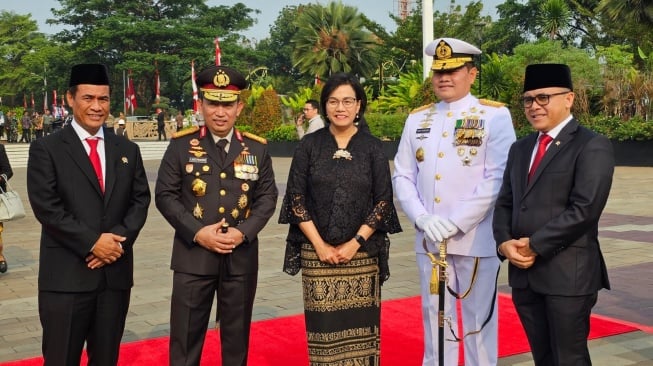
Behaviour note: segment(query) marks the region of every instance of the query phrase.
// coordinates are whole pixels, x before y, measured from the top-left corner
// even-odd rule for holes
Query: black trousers
[[[165,130],[165,126],[158,126],[157,130],[158,134],[158,139],[160,142],[162,135],[164,140],[167,140],[166,132]]]
[[[597,293],[581,296],[556,296],[536,293],[529,288],[525,289],[518,289],[512,288],[512,299],[525,331],[531,348],[534,361],[536,366],[580,366],[592,364],[587,343],[590,327],[590,320],[591,310],[597,300]]]
[[[43,330],[42,350],[45,366],[79,366],[83,347],[87,342],[88,365],[105,366],[115,366],[118,361],[119,351],[130,299],[130,290],[111,290],[106,288],[98,291],[78,293],[69,293],[40,291],[38,295],[39,315]]]
[[[179,366],[196,366],[200,364],[201,355],[210,318],[210,313],[216,292],[218,301],[217,307],[219,310],[222,366],[245,366],[247,363],[251,318],[257,282],[257,273],[238,276],[226,275],[204,276],[175,272],[173,278],[173,287],[171,303],[170,338],[170,365]]]

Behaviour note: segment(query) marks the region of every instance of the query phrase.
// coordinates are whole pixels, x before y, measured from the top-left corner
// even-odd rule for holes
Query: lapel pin
[[[127,158],[123,156],[121,159],[122,163],[124,164],[128,164],[128,160]]]
[[[558,146],[561,144],[560,141],[556,141],[555,145]]]

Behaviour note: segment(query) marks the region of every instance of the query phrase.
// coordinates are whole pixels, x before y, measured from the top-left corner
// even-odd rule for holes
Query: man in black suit
[[[27,172],[27,190],[32,209],[42,226],[38,286],[39,315],[43,329],[42,350],[46,365],[79,365],[85,341],[90,365],[116,365],[133,283],[133,245],[145,221],[151,197],[147,179],[138,145],[105,131],[102,127],[109,114],[110,98],[109,78],[106,66],[97,64],[81,64],[72,67],[67,100],[73,111],[72,123],[59,132],[31,142]]]
[[[257,281],[258,261],[258,235],[275,211],[278,192],[275,183],[271,159],[264,139],[248,133],[242,133],[234,128],[235,120],[245,105],[239,94],[246,86],[246,80],[237,70],[223,66],[211,66],[197,75],[197,82],[201,91],[200,107],[205,125],[176,133],[165,153],[160,165],[155,191],[156,206],[175,229],[171,266],[174,272],[171,304],[170,365],[199,365],[213,300],[217,292],[217,304],[220,316],[221,348],[223,365],[246,365],[247,361],[250,326]]]
[[[607,271],[598,240],[598,222],[608,198],[614,169],[612,145],[608,139],[581,126],[571,113],[574,97],[569,66],[558,64],[536,64],[527,66],[522,100],[527,118],[537,132],[515,142],[511,147],[501,189],[495,206],[493,226],[499,258],[509,260],[509,283],[512,288],[513,301],[527,335],[536,365],[592,365],[587,344],[591,310],[596,302],[600,288],[610,288]]]

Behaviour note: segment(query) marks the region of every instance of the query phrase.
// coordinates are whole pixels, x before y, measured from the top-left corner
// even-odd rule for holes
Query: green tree
[[[306,75],[301,73],[297,68],[293,66],[292,55],[294,45],[290,42],[297,30],[295,20],[299,14],[303,11],[304,5],[299,6],[286,6],[280,12],[277,18],[270,28],[270,34],[269,38],[264,39],[259,42],[256,47],[257,53],[265,55],[265,65],[268,67],[273,79],[273,84],[276,90],[282,94],[286,94],[291,93],[298,88],[304,87],[314,81],[314,75]]]
[[[54,36],[58,40],[72,45],[79,62],[101,62],[107,64],[112,72],[114,85],[122,85],[122,71],[132,70],[139,107],[144,105],[147,112],[154,99],[155,60],[159,66],[162,94],[170,97],[172,102],[179,105],[182,98],[187,101],[186,107],[190,107],[190,61],[195,60],[196,70],[200,70],[214,62],[215,55],[213,41],[218,36],[223,55],[222,62],[245,72],[261,62],[252,48],[244,47],[245,39],[238,33],[255,23],[250,14],[257,12],[240,3],[230,6],[208,7],[203,0],[190,0],[184,1],[162,0],[154,2],[147,0],[126,0],[118,2],[110,0],[59,0],[61,8],[53,10],[54,19],[48,21],[53,24],[65,25],[67,29]],[[122,110],[122,88],[113,88],[113,109]]]
[[[278,94],[272,89],[266,89],[261,92],[260,97],[257,98],[251,113],[251,124],[255,134],[263,135],[272,130],[282,122],[282,116],[281,105]]]
[[[653,27],[653,0],[601,0],[596,9],[596,12],[606,14],[612,21],[629,22],[643,22]]]
[[[564,0],[548,0],[540,6],[537,22],[543,33],[548,34],[549,39],[553,40],[560,36],[568,28],[571,17],[571,11]]]
[[[318,4],[312,4],[305,7],[303,12],[299,14],[296,21],[297,31],[292,40],[295,47],[292,55],[294,64],[303,74],[314,75],[326,78],[333,73],[342,71],[349,72],[362,76],[372,75],[378,66],[378,56],[375,51],[379,41],[368,30],[363,27],[363,19],[356,8],[344,5],[340,2],[331,2],[325,7]]]
[[[52,103],[50,91],[56,89],[63,91],[67,86],[70,56],[69,49],[66,45],[48,41],[45,35],[39,32],[36,21],[32,20],[30,15],[19,15],[12,12],[0,11],[0,65],[0,97],[3,97],[3,105],[22,105],[24,95],[34,94],[36,110],[43,110],[43,103],[44,93],[48,98],[48,105]]]

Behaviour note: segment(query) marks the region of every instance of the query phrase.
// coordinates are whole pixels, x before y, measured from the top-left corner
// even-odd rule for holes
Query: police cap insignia
[[[221,102],[232,102],[237,100],[241,91],[247,87],[247,82],[245,78],[241,73],[234,69],[229,67],[219,65],[215,65],[207,68],[200,72],[196,78],[196,82],[202,92],[204,99]]]

